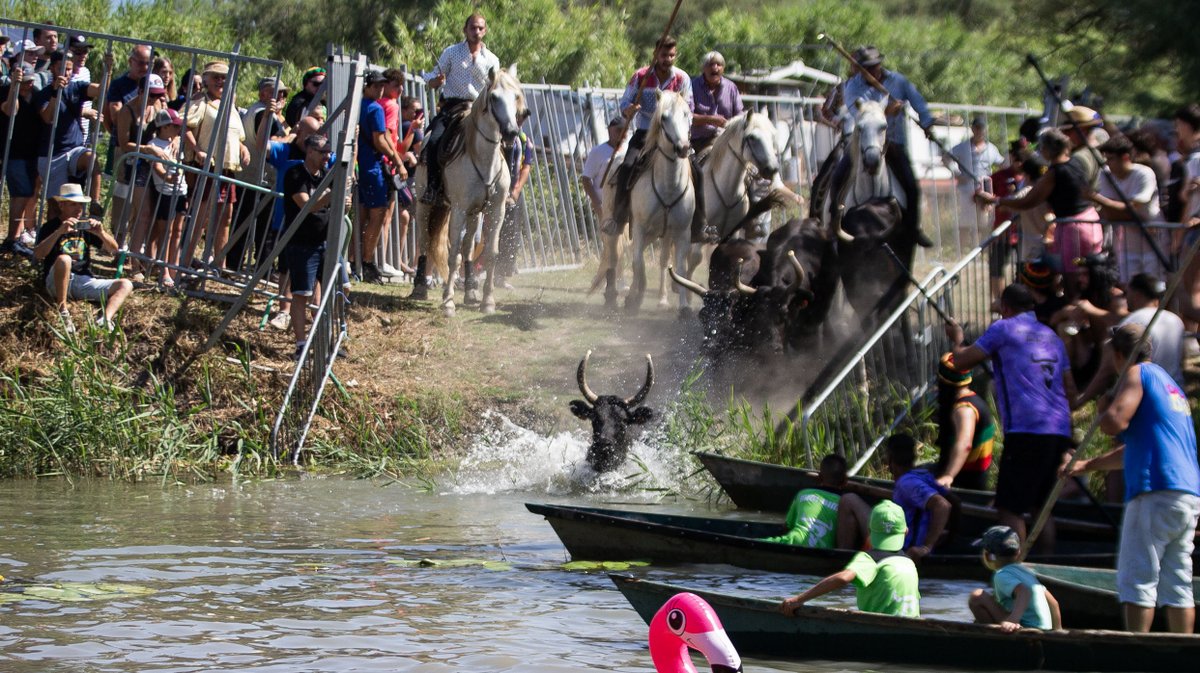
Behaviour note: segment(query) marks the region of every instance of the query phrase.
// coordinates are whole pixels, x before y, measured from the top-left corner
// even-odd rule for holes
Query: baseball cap
[[[996,525],[986,530],[981,537],[973,542],[972,546],[980,548],[996,557],[1015,557],[1020,551],[1020,540],[1017,532],[1008,526]]]
[[[882,500],[872,509],[869,522],[870,540],[872,548],[883,551],[900,551],[903,547],[907,526],[905,516],[901,506],[890,500]]]
[[[1166,283],[1162,280],[1150,274],[1144,272],[1135,275],[1130,280],[1128,285],[1129,289],[1136,290],[1146,297],[1152,299],[1160,299],[1166,293]]]
[[[257,87],[260,91],[265,88],[270,88],[274,90],[276,88],[278,80],[274,77],[263,77],[258,81],[258,85]],[[279,88],[285,88],[284,86]]]
[[[161,94],[166,93],[165,85],[162,79],[159,75],[151,73],[147,77],[147,87],[150,93],[155,94]]]
[[[170,125],[182,126],[182,119],[174,109],[168,108],[157,113],[155,119],[155,124],[157,128],[161,128]]]
[[[23,54],[27,52],[37,55],[41,55],[45,48],[30,39],[25,39],[16,51],[19,53]]]
[[[24,62],[19,65],[24,77],[22,84],[33,84],[33,76],[35,71],[33,65]]]
[[[69,50],[89,50],[94,46],[86,41],[86,36],[80,35],[74,35],[69,38]]]
[[[382,71],[376,70],[369,70],[364,77],[364,85],[369,86],[387,81],[387,80]]]

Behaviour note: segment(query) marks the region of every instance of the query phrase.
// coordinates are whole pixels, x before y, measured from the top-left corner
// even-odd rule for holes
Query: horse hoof
[[[633,298],[628,298],[625,302],[625,308],[626,312],[630,315],[636,315],[640,310],[641,302],[637,300],[630,300]]]
[[[481,306],[481,312],[485,315],[490,315],[496,313],[496,307],[494,301],[485,301]]]
[[[409,299],[418,300],[428,300],[428,285],[414,285],[413,289],[409,296]]]
[[[472,289],[465,291],[464,300],[464,306],[471,306],[480,304],[480,295],[478,291],[479,290]]]
[[[658,308],[663,309],[670,307],[670,300],[667,298],[663,298],[658,301]]]

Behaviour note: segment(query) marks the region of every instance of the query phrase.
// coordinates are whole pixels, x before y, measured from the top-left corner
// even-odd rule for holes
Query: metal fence
[[[1011,222],[1006,222],[949,269],[938,265],[920,279],[924,294],[915,287],[873,334],[869,335],[823,390],[819,391],[800,412],[796,422],[808,465],[814,465],[819,453],[838,452],[852,462],[852,473],[859,471],[885,438],[907,417],[917,403],[934,388],[937,358],[949,348],[942,327],[943,322],[926,295],[964,326],[969,339],[976,338],[991,321],[991,301],[989,283],[991,255],[1006,241]],[[1005,266],[1003,278],[1012,279],[1013,266]]]

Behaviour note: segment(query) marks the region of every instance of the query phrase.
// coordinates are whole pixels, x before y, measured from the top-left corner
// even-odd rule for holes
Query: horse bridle
[[[487,191],[491,192],[500,176],[501,171],[497,171],[495,176],[490,181],[485,178],[482,172],[476,164],[475,160],[468,147],[466,154],[469,161],[478,178],[487,187]],[[477,118],[472,121],[472,125],[481,139],[491,145],[497,145],[501,143],[503,139],[503,133],[501,130],[499,138],[494,139],[485,134],[484,130],[480,128]],[[490,113],[490,101],[486,97],[482,106],[485,113]],[[490,96],[491,90],[490,90],[481,95]]]
[[[745,180],[740,181],[741,187],[739,194],[735,195],[736,202],[726,202],[715,179],[715,171],[709,171],[708,176],[720,203],[727,209],[732,209],[745,193]],[[734,149],[732,143],[727,143],[730,153],[734,155],[738,160],[743,169],[746,170],[746,162],[744,158],[744,152],[749,136],[749,134],[743,130],[739,149],[744,150],[740,153]]]

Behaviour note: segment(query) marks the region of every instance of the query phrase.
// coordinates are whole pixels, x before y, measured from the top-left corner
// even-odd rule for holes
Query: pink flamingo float
[[[740,657],[727,635],[716,613],[708,603],[694,594],[685,592],[674,595],[657,611],[649,626],[649,649],[657,673],[697,673],[688,651],[689,647],[697,650],[704,655],[713,673],[740,673],[742,669]]]

